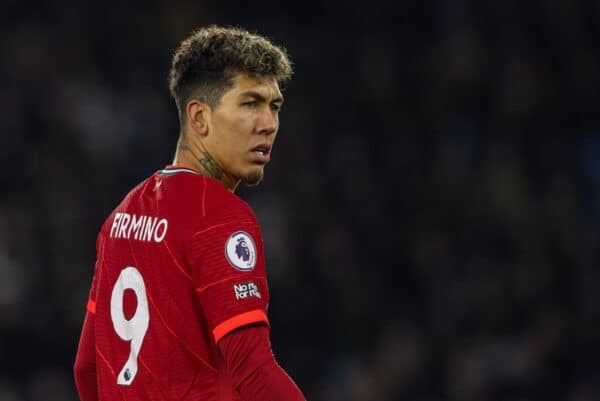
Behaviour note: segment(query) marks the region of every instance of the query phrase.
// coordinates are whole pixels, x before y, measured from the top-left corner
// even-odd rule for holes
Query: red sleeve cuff
[[[256,323],[264,322],[269,327],[269,322],[266,313],[262,310],[254,310],[249,312],[248,312],[237,315],[223,322],[216,326],[213,330],[213,335],[216,343],[227,334],[234,330],[238,328],[249,324]]]

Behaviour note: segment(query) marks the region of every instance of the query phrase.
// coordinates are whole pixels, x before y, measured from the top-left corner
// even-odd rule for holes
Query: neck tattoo
[[[208,152],[204,151],[203,150],[201,158],[194,155],[198,161],[203,167],[206,174],[210,177],[221,181],[223,173],[222,170],[216,161],[212,157]]]
[[[223,174],[222,170],[218,164],[210,154],[206,151],[200,151],[201,155],[197,155],[195,151],[185,143],[180,144],[180,150],[183,152],[189,152],[192,156],[202,167],[204,175],[217,180],[221,180]]]

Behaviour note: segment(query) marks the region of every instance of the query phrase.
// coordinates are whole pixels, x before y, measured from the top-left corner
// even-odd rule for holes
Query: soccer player
[[[290,78],[292,69],[286,52],[263,37],[241,29],[211,26],[197,31],[181,42],[173,57],[170,75],[170,89],[178,109],[181,128],[173,165],[158,171],[134,188],[107,218],[96,241],[97,258],[87,309],[74,367],[77,388],[82,401],[142,400],[255,401],[302,401],[305,397],[274,359],[270,344],[267,308],[269,298],[261,233],[255,214],[234,192],[240,181],[254,186],[262,180],[264,167],[269,161],[279,125],[278,113],[284,101],[278,84]]]

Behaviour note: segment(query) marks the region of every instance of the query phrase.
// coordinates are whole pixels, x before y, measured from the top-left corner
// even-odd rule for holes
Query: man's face
[[[269,162],[272,148],[279,126],[278,112],[283,102],[282,96],[277,82],[274,78],[268,77],[257,79],[244,74],[239,74],[234,79],[234,85],[223,96],[220,104],[212,109],[209,121],[209,132],[205,143],[208,151],[217,162],[223,171],[225,178],[237,183],[240,180],[251,185],[257,184],[262,180],[264,173],[264,166]]]

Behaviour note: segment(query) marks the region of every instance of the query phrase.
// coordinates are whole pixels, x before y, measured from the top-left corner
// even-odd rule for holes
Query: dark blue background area
[[[71,372],[95,260],[95,237],[104,218],[136,183],[172,161],[178,130],[176,110],[166,87],[170,58],[179,41],[197,27],[213,23],[242,26],[265,35],[288,49],[295,66],[295,78],[285,87],[280,131],[264,183],[255,188],[240,187],[238,193],[254,207],[263,228],[271,293],[270,313],[274,354],[311,401],[472,401],[584,401],[600,399],[600,279],[598,226],[600,215],[599,29],[600,5],[590,0],[516,1],[435,0],[415,2],[230,2],[79,2],[68,1],[4,2],[0,6],[0,189],[0,401],[77,400]]]

